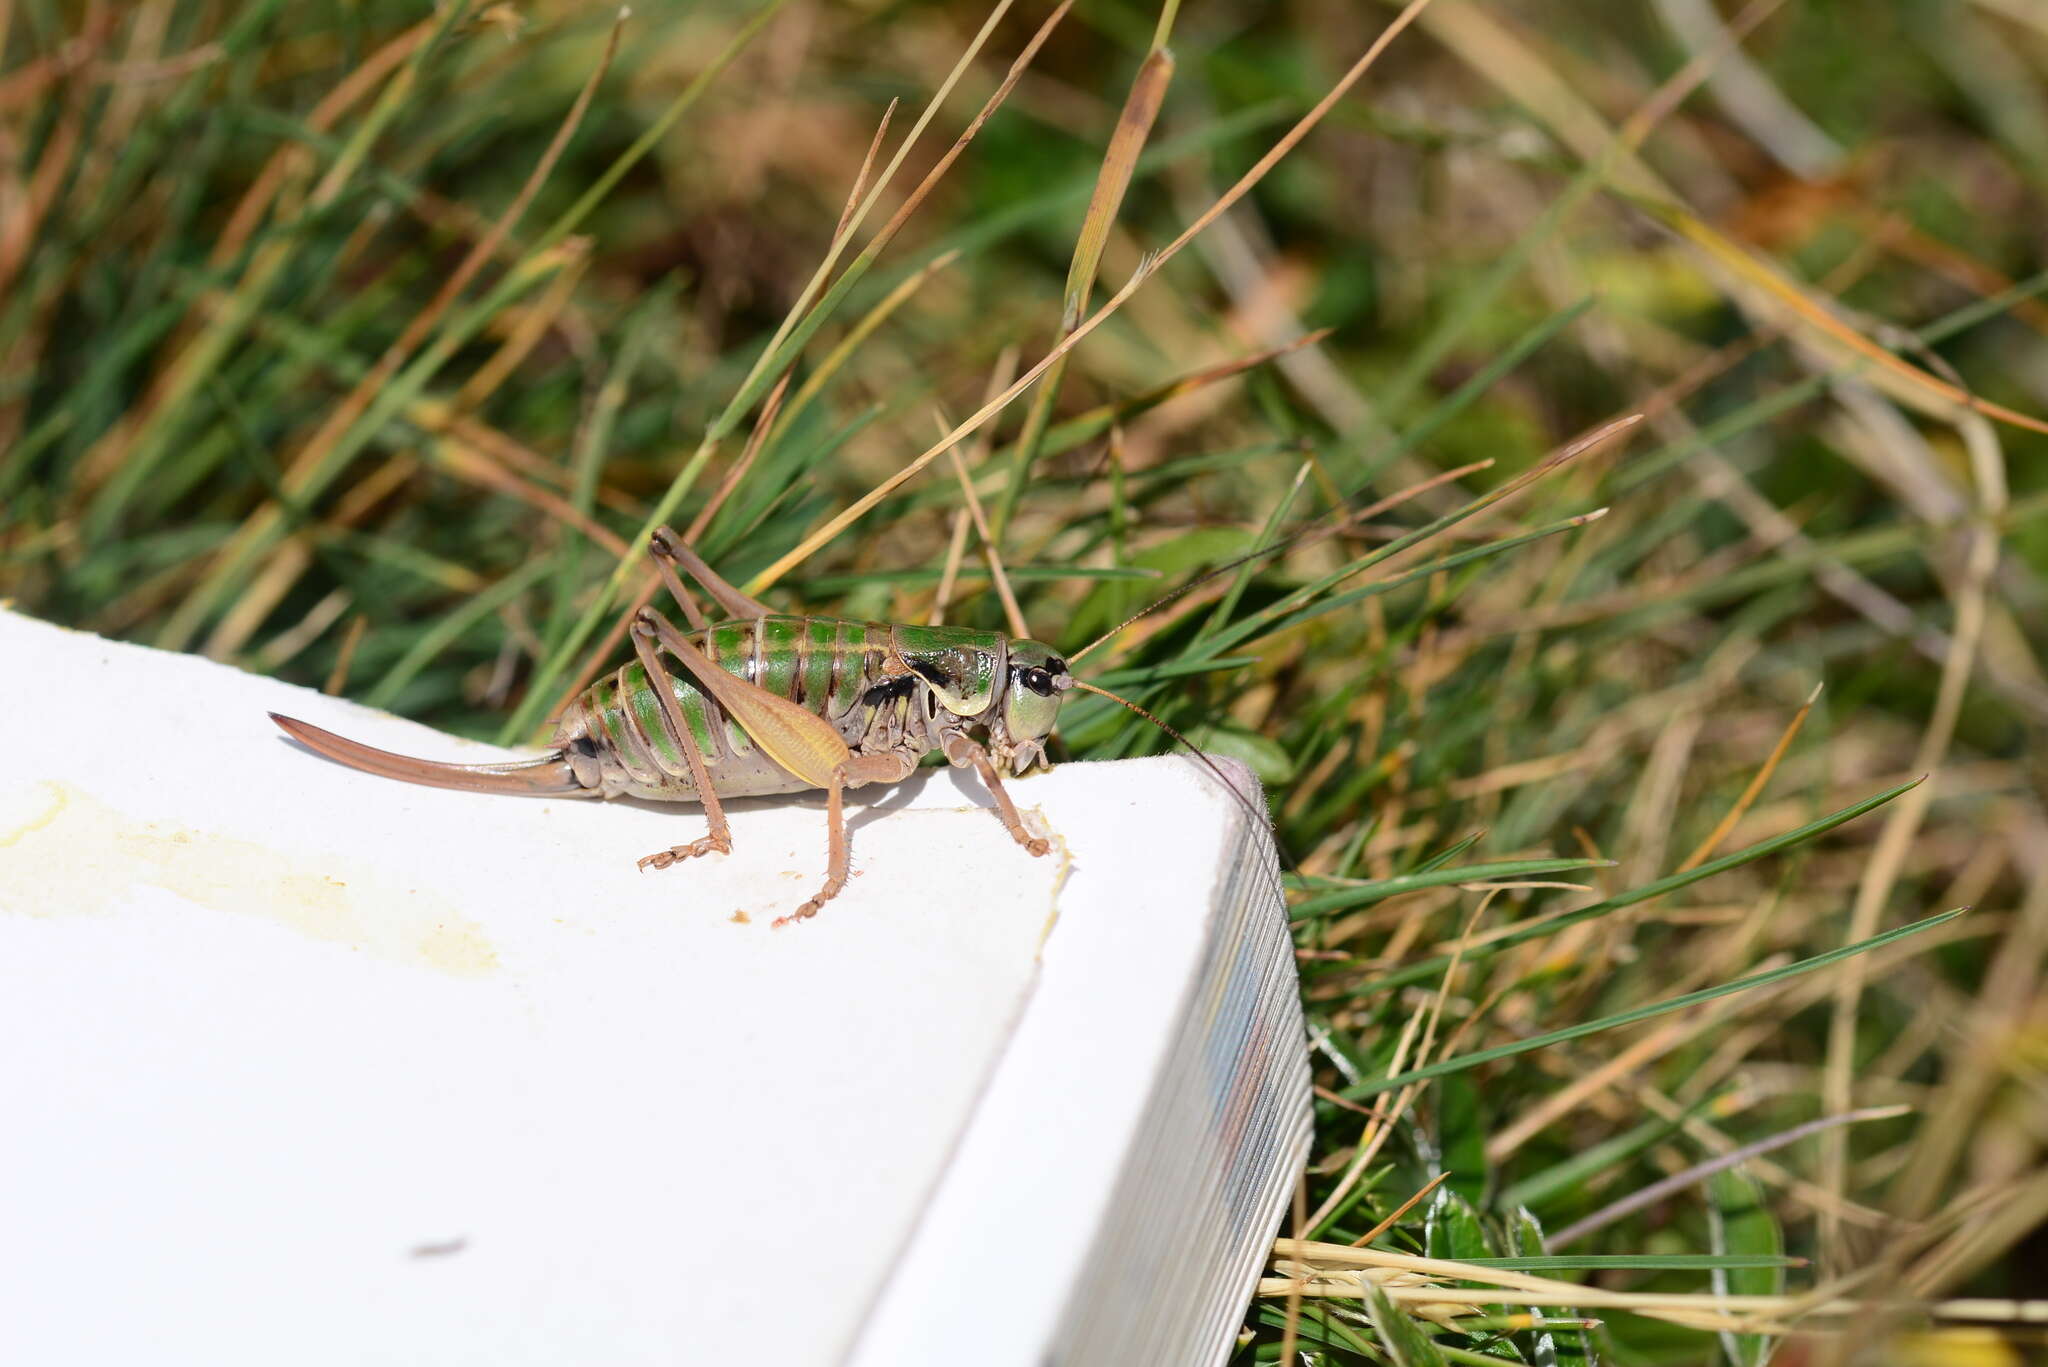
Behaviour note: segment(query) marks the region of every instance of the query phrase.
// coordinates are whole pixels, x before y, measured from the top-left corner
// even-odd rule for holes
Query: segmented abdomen
[[[877,706],[863,701],[881,677],[892,639],[888,625],[812,617],[774,616],[715,625],[693,637],[700,649],[723,670],[800,705],[832,722],[851,743],[867,733]],[[635,660],[589,688],[563,719],[556,741],[572,746],[577,736],[587,737],[602,768],[606,794],[621,793],[666,800],[689,800],[697,795],[686,758],[670,738],[645,667]],[[721,797],[800,791],[809,786],[768,760],[715,700],[699,688],[679,661],[664,657],[681,715]]]

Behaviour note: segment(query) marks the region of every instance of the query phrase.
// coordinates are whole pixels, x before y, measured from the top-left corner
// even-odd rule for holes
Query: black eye
[[[1052,657],[1047,661],[1046,668],[1050,673],[1055,675],[1069,672],[1067,663],[1063,659],[1056,657]]]
[[[1045,669],[1034,667],[1027,667],[1022,673],[1022,680],[1025,686],[1033,692],[1042,696],[1050,696],[1053,692],[1052,675]]]

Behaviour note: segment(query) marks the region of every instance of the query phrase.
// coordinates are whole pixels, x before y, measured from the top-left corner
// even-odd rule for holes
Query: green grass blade
[[[1478,1065],[1645,1020],[1813,971],[1940,926],[1962,915],[1966,908],[1957,908],[1838,949],[1804,959],[1790,965],[1592,1021],[1450,1059],[1382,1079],[1345,1088],[1344,1096],[1355,1101],[1416,1082],[1460,1072]]]
[[[1923,781],[1916,779],[1899,785],[1784,834],[1559,917],[1514,931],[1464,952],[1463,961],[1469,964],[1483,961],[1528,940],[1553,934],[1567,927],[1645,902],[1785,849],[1795,847],[1886,804]],[[1434,977],[1450,966],[1450,955],[1417,962],[1389,974],[1369,985],[1377,993]]]

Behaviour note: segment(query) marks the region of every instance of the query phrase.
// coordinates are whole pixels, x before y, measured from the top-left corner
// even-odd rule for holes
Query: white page
[[[1031,988],[1035,951],[1051,915],[1061,858],[1029,859],[948,774],[877,796],[881,809],[852,808],[856,879],[813,921],[778,932],[767,924],[817,887],[825,855],[821,800],[745,803],[733,814],[737,853],[641,874],[633,859],[702,832],[697,809],[476,796],[400,785],[343,770],[286,743],[262,713],[276,708],[383,747],[450,760],[496,756],[327,698],[202,662],[0,615],[0,1095],[0,1360],[25,1363],[830,1362],[850,1344]],[[1059,833],[1058,787],[1021,784]]]

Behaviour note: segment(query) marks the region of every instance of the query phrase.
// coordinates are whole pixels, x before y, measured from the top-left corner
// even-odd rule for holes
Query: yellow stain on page
[[[0,799],[0,911],[39,917],[105,914],[131,887],[158,887],[208,909],[266,920],[310,937],[383,958],[470,979],[497,969],[497,953],[477,925],[438,899],[389,885],[367,870],[332,864],[330,873],[307,873],[302,864],[259,844],[163,824],[137,821],[70,785],[47,781]]]

